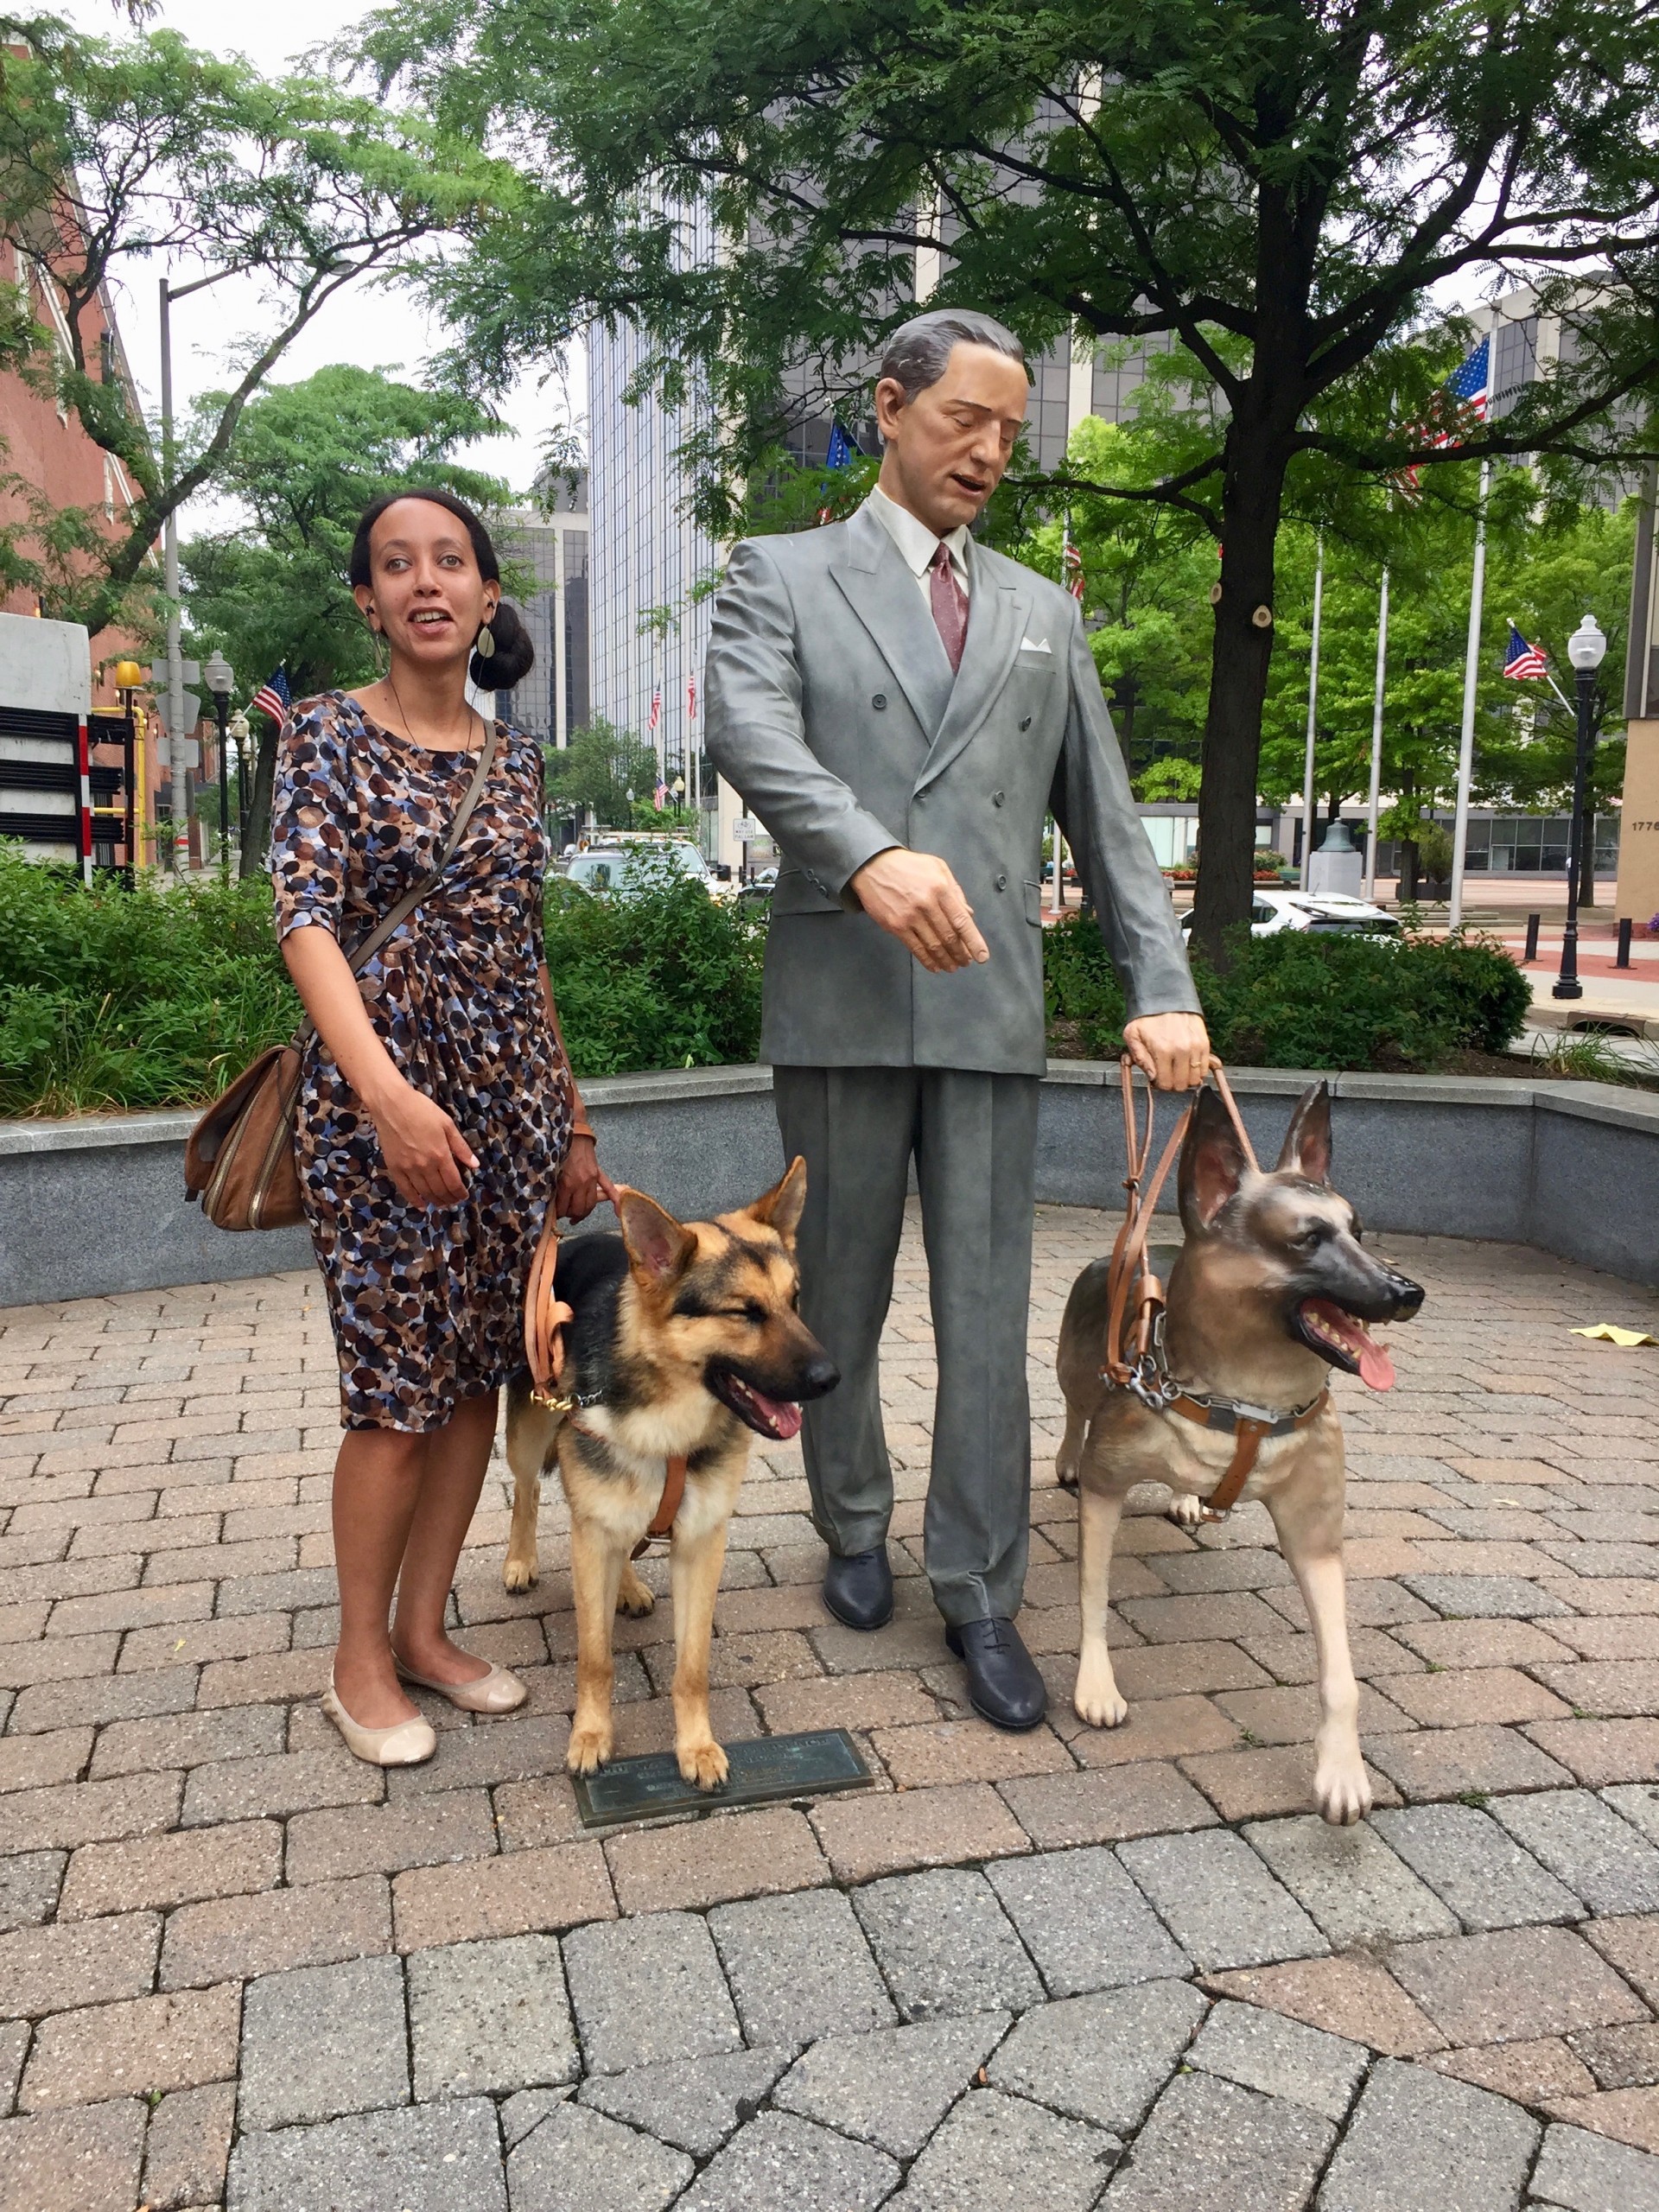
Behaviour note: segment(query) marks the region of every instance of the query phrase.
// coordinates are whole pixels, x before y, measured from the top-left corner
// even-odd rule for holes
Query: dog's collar
[[[1168,1371],[1163,1347],[1163,1313],[1161,1308],[1154,1318],[1150,1344],[1122,1387],[1148,1410],[1159,1414],[1174,1412],[1200,1426],[1234,1434],[1236,1440],[1233,1458],[1215,1490],[1200,1507],[1207,1521],[1224,1519],[1237,1500],[1254,1468],[1262,1442],[1290,1434],[1309,1425],[1325,1408],[1331,1396],[1328,1382],[1302,1408],[1281,1410],[1217,1395],[1188,1391]],[[1114,1388],[1111,1376],[1103,1373],[1103,1380]]]
[[[605,1395],[603,1389],[585,1393],[575,1391],[556,1394],[532,1387],[531,1393],[531,1402],[543,1409],[569,1416],[577,1412],[588,1410],[602,1403]]]

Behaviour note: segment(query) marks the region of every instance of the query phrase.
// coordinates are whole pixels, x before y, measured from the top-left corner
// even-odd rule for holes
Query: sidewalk
[[[1377,1815],[1346,1833],[1310,1818],[1313,1639],[1259,1508],[1191,1540],[1137,1493],[1115,1575],[1115,1640],[1133,1718],[1110,1735],[1083,1728],[1068,1706],[1076,1642],[1074,1503],[1052,1486],[1054,1332],[1071,1277],[1109,1238],[1103,1216],[1045,1207],[1039,1216],[1032,1371],[1038,1473],[1025,1631],[1051,1680],[1050,1725],[1010,1738],[970,1716],[918,1567],[933,1364],[914,1223],[888,1328],[885,1399],[899,1466],[896,1620],[863,1637],[827,1618],[798,1454],[758,1452],[734,1533],[714,1651],[715,1726],[728,1737],[846,1725],[880,1778],[875,1791],[591,1837],[563,1772],[575,1652],[559,1504],[545,1508],[543,1583],[522,1599],[501,1590],[505,1484],[493,1472],[458,1583],[470,1647],[520,1669],[533,1690],[526,1716],[476,1724],[434,1700],[441,1750],[429,1767],[387,1776],[352,1761],[316,1707],[333,1630],[327,1476],[337,1440],[333,1350],[314,1279],[300,1275],[0,1313],[0,2212],[114,2212],[227,2204],[237,2212],[771,2212],[904,2205],[909,2212],[1656,2212],[1659,2179],[1659,1351],[1621,1352],[1567,1333],[1603,1318],[1659,1331],[1659,1296],[1517,1248],[1383,1239],[1430,1294],[1421,1321],[1393,1332],[1401,1385],[1385,1399],[1339,1382],[1351,1452],[1350,1608]],[[618,1622],[622,1752],[667,1746],[672,1623]]]

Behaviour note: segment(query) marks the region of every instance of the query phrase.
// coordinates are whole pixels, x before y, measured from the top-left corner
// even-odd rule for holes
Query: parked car
[[[563,878],[586,892],[636,895],[641,887],[657,880],[667,864],[681,876],[712,892],[713,878],[700,849],[689,841],[641,837],[590,846],[574,854],[563,866]]]
[[[1401,925],[1397,918],[1378,906],[1348,894],[1256,889],[1253,892],[1250,925],[1252,936],[1265,936],[1289,929],[1330,934],[1364,934],[1398,936]],[[1180,926],[1186,931],[1192,925],[1192,910],[1180,916]]]

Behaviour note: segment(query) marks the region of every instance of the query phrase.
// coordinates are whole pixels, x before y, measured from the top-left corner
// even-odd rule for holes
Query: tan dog
[[[805,1163],[798,1158],[778,1185],[741,1211],[683,1225],[645,1194],[623,1186],[618,1193],[622,1233],[572,1238],[559,1252],[556,1293],[571,1307],[561,1388],[581,1402],[569,1418],[536,1403],[523,1376],[509,1389],[506,1449],[516,1489],[504,1580],[509,1590],[528,1587],[537,1578],[536,1529],[541,1473],[556,1459],[571,1515],[571,1563],[578,1638],[577,1701],[566,1763],[574,1772],[591,1772],[612,1755],[613,1616],[650,1612],[655,1599],[630,1562],[663,1497],[669,1457],[686,1459],[684,1491],[670,1539],[677,1661],[673,1683],[677,1764],[683,1778],[708,1789],[725,1780],[728,1760],[710,1732],[708,1702],[709,1640],[729,1522],[748,1462],[751,1433],[785,1441],[800,1430],[798,1403],[834,1388],[839,1373],[798,1318],[794,1241],[805,1197]]]
[[[1323,1083],[1300,1099],[1274,1170],[1253,1172],[1219,1099],[1201,1092],[1180,1157],[1178,1198],[1186,1240],[1169,1276],[1161,1371],[1151,1395],[1173,1385],[1218,1411],[1225,1427],[1154,1408],[1104,1381],[1108,1262],[1092,1262],[1074,1284],[1062,1323],[1058,1365],[1069,1413],[1057,1471],[1079,1483],[1082,1639],[1074,1703],[1091,1726],[1116,1726],[1128,1717],[1107,1644],[1108,1587],[1114,1540],[1125,1496],[1138,1481],[1161,1481],[1178,1494],[1171,1517],[1193,1526],[1235,1454],[1230,1407],[1287,1416],[1319,1402],[1329,1366],[1359,1374],[1372,1389],[1392,1384],[1393,1365],[1364,1323],[1408,1318],[1421,1306],[1422,1290],[1363,1249],[1355,1209],[1330,1186],[1330,1097]],[[1264,1440],[1243,1496],[1265,1503],[1306,1605],[1316,1641],[1320,1717],[1316,1739],[1315,1797],[1325,1821],[1349,1825],[1369,1811],[1372,1799],[1357,1737],[1357,1692],[1348,1649],[1342,1544],[1345,1472],[1339,1416],[1328,1395],[1304,1427]]]

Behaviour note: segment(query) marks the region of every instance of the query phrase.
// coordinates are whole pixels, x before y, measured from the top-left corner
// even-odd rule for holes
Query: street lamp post
[[[218,774],[221,877],[227,884],[229,880],[229,782],[227,753],[227,728],[231,693],[234,680],[233,672],[229,664],[216,649],[203,665],[203,677],[213,698],[218,737]]]
[[[1576,678],[1577,738],[1572,817],[1568,852],[1567,912],[1559,975],[1552,994],[1557,1000],[1575,1000],[1583,996],[1577,968],[1580,863],[1592,740],[1592,714],[1596,675],[1606,652],[1606,638],[1591,613],[1587,613],[1567,645]]]

